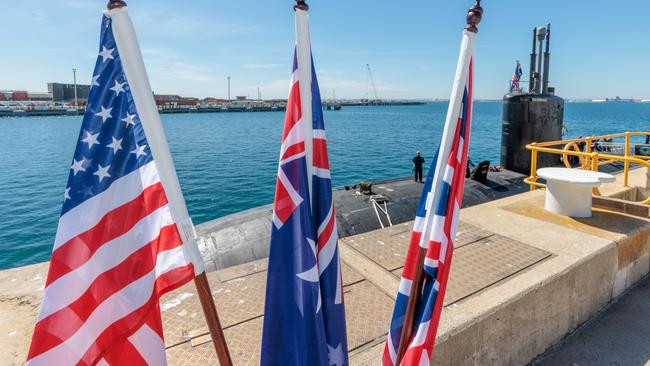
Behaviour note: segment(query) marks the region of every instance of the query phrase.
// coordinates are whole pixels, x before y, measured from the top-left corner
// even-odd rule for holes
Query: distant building
[[[247,97],[245,96],[236,96],[236,100],[242,101],[247,100]]]
[[[155,101],[158,106],[166,106],[177,105],[178,103],[181,99],[181,97],[177,95],[161,95],[155,94],[154,97]]]
[[[52,101],[57,102],[73,102],[75,97],[75,88],[74,84],[52,83],[48,83],[48,92],[52,94]],[[90,89],[90,85],[77,84],[77,96],[80,101],[85,101],[88,97]]]
[[[29,100],[27,91],[13,91],[11,100],[16,101],[27,101]]]
[[[198,98],[191,98],[181,97],[177,95],[160,95],[154,94],[154,98],[157,106],[162,107],[193,107],[197,106],[200,102]]]
[[[45,101],[50,102],[54,99],[52,93],[38,92],[29,92],[28,95],[28,100],[31,101]]]
[[[26,91],[0,91],[0,101],[51,101],[51,98],[48,93],[30,93]]]
[[[212,105],[224,104],[228,101],[226,99],[222,99],[216,98],[208,97],[202,100],[202,103]]]
[[[178,104],[184,106],[196,106],[198,105],[200,101],[198,98],[188,97],[182,97],[178,103]]]

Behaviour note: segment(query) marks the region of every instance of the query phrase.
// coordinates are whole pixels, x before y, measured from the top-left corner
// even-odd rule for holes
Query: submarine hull
[[[505,94],[503,101],[503,113],[501,151],[501,165],[506,169],[526,175],[530,175],[531,153],[525,146],[534,142],[543,142],[561,140],[563,127],[564,103],[563,99],[555,95],[525,94]],[[560,161],[558,155],[546,154],[539,154],[538,159],[538,168],[558,165]]]
[[[199,238],[198,243],[207,271],[213,271],[268,257],[269,253],[269,242],[272,225],[272,204],[237,213],[201,224],[196,227]],[[340,238],[346,237],[376,230],[389,223],[387,217],[379,211],[375,211],[369,195],[357,194],[357,188],[341,187],[333,191],[333,197],[336,208],[337,227]],[[380,195],[386,202],[392,225],[414,220],[422,190],[422,184],[416,183],[410,177],[373,183],[372,190],[374,195]],[[487,181],[482,183],[467,178],[464,193],[463,208],[528,191],[528,186],[523,181],[523,175],[504,170],[499,172],[490,172]]]

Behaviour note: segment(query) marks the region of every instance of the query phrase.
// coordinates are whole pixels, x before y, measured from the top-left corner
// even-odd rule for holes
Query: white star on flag
[[[98,170],[94,173],[92,174],[99,177],[99,182],[101,183],[103,180],[104,179],[111,176],[108,172],[109,167],[110,169],[110,165],[109,165],[105,167],[101,166],[101,164],[98,164]]]
[[[113,55],[112,54],[114,50],[114,48],[108,49],[104,46],[102,46],[102,50],[99,54],[102,58],[102,62],[106,62],[109,59],[114,59]]]
[[[64,202],[72,198],[70,196],[70,191],[71,187],[70,189],[69,187],[65,189],[64,196]]]
[[[129,125],[135,125],[134,118],[136,116],[135,114],[131,115],[127,113],[127,116],[123,119],[121,121],[125,122],[128,128]]]
[[[115,137],[111,137],[112,139],[112,143],[107,145],[107,147],[112,148],[114,153],[114,155],[118,151],[122,149],[122,143],[123,139],[116,139]]]
[[[302,280],[309,282],[315,282],[313,283],[319,282],[319,272],[317,260],[318,257],[317,252],[316,244],[314,240],[307,238],[307,241],[314,255],[315,262],[316,262],[314,266],[310,269],[301,273],[295,275]],[[320,290],[319,293],[316,311],[317,313],[321,307],[321,303]],[[302,314],[302,307],[301,309],[300,309]]]
[[[97,140],[99,133],[93,134],[86,130],[85,131],[86,137],[84,137],[81,141],[87,144],[88,144],[88,149],[90,149],[92,148],[94,144],[99,144],[99,142]]]
[[[92,79],[90,87],[91,89],[95,86],[100,86],[99,82],[98,84],[98,79],[100,76],[101,75],[96,75],[92,77]]]
[[[138,158],[143,155],[147,155],[145,151],[146,145],[144,145],[140,146],[136,144],[135,149],[131,151],[132,154],[136,154],[136,158]]]
[[[116,96],[117,96],[122,92],[124,92],[124,88],[122,87],[127,83],[119,83],[116,79],[115,81],[115,85],[109,89],[114,91]]]
[[[102,123],[107,122],[105,121],[113,116],[110,114],[113,108],[112,107],[108,108],[101,106],[101,112],[96,113],[95,116],[98,116],[102,117]]]
[[[336,348],[332,347],[329,344],[327,345],[328,349],[328,364],[330,365],[341,366],[345,365],[344,357],[342,349],[342,344],[339,344]]]
[[[83,171],[87,170],[82,166],[84,165],[86,160],[83,158],[79,161],[78,161],[75,159],[73,159],[73,163],[71,167],[71,168],[73,171],[73,175],[76,176],[76,175],[79,171]]]

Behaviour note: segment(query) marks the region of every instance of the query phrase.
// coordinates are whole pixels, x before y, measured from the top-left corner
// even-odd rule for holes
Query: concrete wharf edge
[[[597,209],[592,219],[571,219],[543,211],[544,190],[538,190],[463,209],[460,217],[463,223],[489,233],[494,241],[485,241],[484,255],[502,255],[491,250],[500,241],[512,241],[523,247],[551,255],[445,306],[433,358],[434,365],[525,365],[586,321],[650,271],[650,220]],[[371,258],[356,246],[364,240],[380,240],[380,246],[407,245],[409,222],[396,227],[379,230],[342,239],[341,246],[350,342],[358,345],[349,353],[352,365],[378,365],[381,356],[395,289],[399,282],[398,274],[385,261]],[[235,363],[241,365],[256,364],[259,351],[259,334],[266,267],[264,259],[210,273],[209,278],[226,330],[226,335]],[[40,299],[48,262],[0,272],[0,365],[18,365],[24,362]],[[194,288],[189,284],[165,296],[162,301],[168,359],[171,365],[217,364],[200,314],[196,314]],[[635,171],[631,180],[646,185],[645,171]],[[623,190],[610,184],[601,191],[618,195]],[[457,265],[462,262],[462,247],[458,249]],[[478,270],[491,271],[487,266]]]

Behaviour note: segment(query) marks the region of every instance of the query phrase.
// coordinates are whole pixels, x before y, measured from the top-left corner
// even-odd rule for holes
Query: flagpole
[[[113,21],[113,31],[124,69],[151,152],[155,158],[155,162],[161,182],[167,196],[171,214],[177,226],[183,242],[182,247],[185,255],[193,264],[195,275],[194,281],[219,362],[223,366],[231,366],[232,362],[205,272],[202,258],[196,243],[196,234],[183,196],[159,115],[148,78],[133,25],[128,15],[126,2],[120,0],[109,0],[107,14]]]
[[[304,139],[308,186],[310,207],[311,207],[313,170],[313,139],[312,94],[311,86],[312,70],[311,54],[310,37],[308,19],[308,15],[309,5],[303,0],[296,0],[296,5],[294,6],[295,16],[296,38],[296,53],[298,64],[300,87],[300,94]]]
[[[470,8],[466,18],[467,24],[464,30],[460,53],[452,89],[451,96],[439,151],[440,151],[430,192],[434,193],[433,199],[428,202],[427,212],[432,212],[440,194],[439,187],[443,179],[443,170],[449,157],[454,133],[457,125],[465,86],[467,82],[469,71],[469,67],[473,52],[473,46],[478,30],[477,26],[481,20],[483,10],[480,4],[481,0],[476,0],[475,5]],[[432,227],[433,215],[428,214],[425,221],[420,241],[420,246],[416,263],[416,268],[407,305],[395,364],[399,365],[406,351],[412,337],[419,296],[418,295],[422,290],[424,275],[424,260],[426,255]],[[449,263],[444,267],[449,269]],[[438,295],[444,296],[444,292]]]

